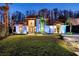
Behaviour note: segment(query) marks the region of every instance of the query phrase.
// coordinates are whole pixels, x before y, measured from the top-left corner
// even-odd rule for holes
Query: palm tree
[[[6,2],[5,6],[1,6],[0,9],[1,10],[5,12],[3,13],[4,19],[4,23],[5,31],[5,35],[9,34],[8,33],[8,13],[9,7],[7,3]]]
[[[67,20],[65,23],[66,24],[70,26],[70,34],[72,31],[72,24],[69,16]]]
[[[73,10],[72,12],[70,9],[69,14],[69,19],[72,19],[74,18]],[[70,29],[70,33],[72,33],[72,25],[71,20],[69,21]]]

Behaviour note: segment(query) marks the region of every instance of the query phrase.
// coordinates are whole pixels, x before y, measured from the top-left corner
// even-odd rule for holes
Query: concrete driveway
[[[64,39],[67,43],[67,45],[70,44],[70,46],[68,46],[71,50],[79,56],[79,35],[62,35]]]
[[[74,41],[78,41],[79,43],[79,35],[61,35],[63,36],[65,40]]]

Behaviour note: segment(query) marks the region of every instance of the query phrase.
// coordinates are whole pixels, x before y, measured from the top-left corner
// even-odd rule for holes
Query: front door
[[[31,33],[29,34],[34,33],[35,33],[35,20],[28,20],[28,33]]]

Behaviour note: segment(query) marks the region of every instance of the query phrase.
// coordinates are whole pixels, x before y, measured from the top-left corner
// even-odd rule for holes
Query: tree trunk
[[[72,24],[70,22],[70,32],[72,32]]]
[[[4,21],[5,31],[5,35],[8,35],[8,12],[6,11],[4,11]]]

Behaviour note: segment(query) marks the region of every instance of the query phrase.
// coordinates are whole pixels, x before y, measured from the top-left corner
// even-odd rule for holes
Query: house
[[[52,33],[65,33],[65,29],[64,28],[66,28],[66,26],[63,25],[62,22],[58,22],[58,21],[54,22],[54,24],[51,25],[49,24],[49,25],[46,24],[46,20],[48,20],[48,18],[43,18],[43,17],[38,18],[37,16],[28,16],[26,17],[24,22],[19,22],[17,24],[15,24],[16,31],[15,32],[16,34],[35,34],[35,33],[39,33],[40,32],[40,33],[49,33],[52,34]],[[58,31],[57,29],[58,24],[60,25],[59,32]],[[62,30],[63,29],[63,30]]]
[[[70,18],[70,23],[71,21],[72,25],[79,25],[79,18]]]
[[[79,34],[79,18],[70,18],[71,27],[71,31],[72,33]]]

